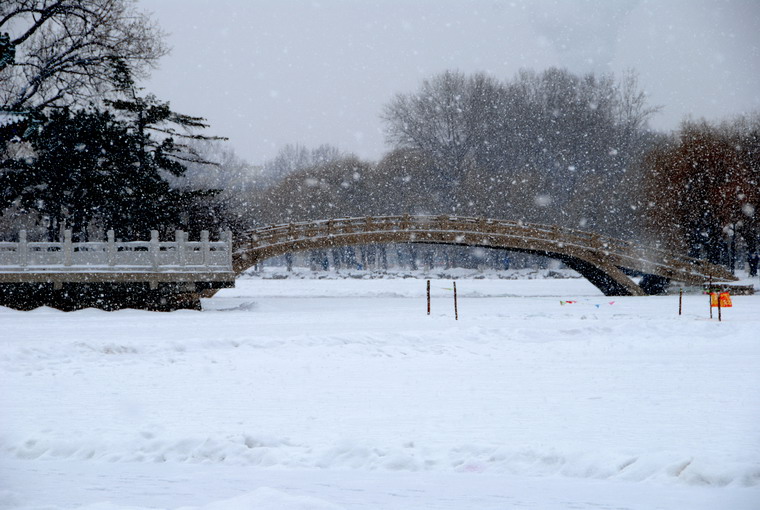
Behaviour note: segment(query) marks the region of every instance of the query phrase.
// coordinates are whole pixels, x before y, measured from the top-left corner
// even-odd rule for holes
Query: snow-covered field
[[[607,298],[583,279],[458,279],[459,321],[454,320],[451,280],[433,280],[432,315],[426,316],[424,279],[277,279],[269,278],[245,278],[204,303],[204,312],[83,311],[66,313],[44,308],[29,313],[0,308],[0,508],[120,510],[152,508],[255,509],[612,509],[757,510],[760,506],[760,296],[734,297],[734,308],[723,310],[723,322],[709,319],[707,298],[695,293],[684,296],[684,316],[678,316],[678,297]]]

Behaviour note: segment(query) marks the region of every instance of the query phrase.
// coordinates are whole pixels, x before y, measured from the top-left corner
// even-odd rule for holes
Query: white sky
[[[208,133],[227,136],[238,154],[254,163],[262,163],[288,142],[313,147],[325,142],[375,161],[387,150],[379,117],[382,107],[398,92],[414,92],[422,80],[449,68],[469,73],[483,70],[498,78],[512,78],[520,68],[565,67],[575,72],[620,73],[629,67],[639,71],[641,86],[650,94],[651,103],[665,107],[650,125],[663,131],[675,128],[687,116],[717,119],[760,110],[760,1],[754,0],[198,0],[139,0],[139,6],[155,14],[173,49],[145,84],[146,90],[169,102],[179,112],[206,117],[213,126]]]

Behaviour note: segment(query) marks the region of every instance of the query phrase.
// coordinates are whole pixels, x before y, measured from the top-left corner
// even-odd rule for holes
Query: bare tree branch
[[[133,84],[134,79],[143,77],[168,50],[163,42],[164,35],[152,19],[136,8],[136,0],[5,0],[0,3],[0,33],[8,33],[15,55],[13,64],[0,69],[0,108],[14,110],[97,102]]]

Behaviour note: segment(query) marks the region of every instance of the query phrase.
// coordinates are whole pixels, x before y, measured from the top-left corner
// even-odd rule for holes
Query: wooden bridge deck
[[[732,281],[737,279],[725,268],[700,260],[652,247],[642,247],[626,241],[569,228],[479,217],[437,216],[422,216],[402,215],[335,219],[267,226],[247,232],[236,240],[233,257],[233,268],[239,272],[265,259],[289,252],[351,245],[385,243],[430,243],[497,248],[543,255],[559,259],[582,274],[608,295],[644,295],[648,293],[626,275],[625,270],[651,275],[664,281],[674,280],[692,284],[701,284],[711,279],[715,281]]]

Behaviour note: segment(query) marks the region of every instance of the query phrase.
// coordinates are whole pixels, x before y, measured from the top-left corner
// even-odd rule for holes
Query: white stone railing
[[[220,241],[209,241],[209,231],[201,231],[200,241],[189,241],[186,231],[176,231],[174,241],[159,241],[158,231],[152,231],[150,241],[115,241],[113,230],[108,232],[107,242],[72,242],[72,231],[65,231],[63,242],[28,242],[26,231],[22,230],[19,234],[19,242],[0,242],[0,272],[33,271],[64,271],[68,272],[99,271],[195,272],[222,271],[232,271],[232,236],[230,231],[222,233]]]

